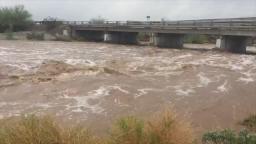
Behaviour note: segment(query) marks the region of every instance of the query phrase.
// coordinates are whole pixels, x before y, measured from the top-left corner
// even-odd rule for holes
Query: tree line
[[[29,27],[32,23],[32,15],[21,5],[17,5],[19,6],[9,7],[0,7],[0,32],[4,32],[8,31],[10,32],[24,30]]]

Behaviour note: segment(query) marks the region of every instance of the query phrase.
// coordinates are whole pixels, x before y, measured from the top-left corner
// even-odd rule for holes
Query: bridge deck
[[[256,17],[247,18],[215,19],[190,20],[176,21],[72,21],[74,22],[66,21],[62,21],[62,23],[71,26],[73,30],[81,30],[102,31],[107,31],[130,32],[143,32],[162,33],[166,33],[189,34],[207,34],[222,35],[245,36],[249,36],[256,37]],[[40,24],[41,23],[45,23],[43,20]]]

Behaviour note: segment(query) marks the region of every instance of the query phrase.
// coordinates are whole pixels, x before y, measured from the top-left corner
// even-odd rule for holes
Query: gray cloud
[[[24,5],[33,15],[33,19],[40,20],[48,16],[56,17],[67,20],[88,20],[94,17],[100,16],[105,18],[109,20],[145,20],[146,16],[150,15],[152,20],[160,20],[161,18],[165,18],[170,20],[187,19],[212,18],[240,17],[256,17],[256,0],[0,0],[0,6],[10,6],[20,4]]]

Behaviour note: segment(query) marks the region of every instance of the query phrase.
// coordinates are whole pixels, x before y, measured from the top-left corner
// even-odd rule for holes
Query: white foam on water
[[[67,59],[66,58],[65,63],[73,65],[81,64],[89,66],[96,66],[96,63],[91,60],[85,59]]]
[[[84,96],[72,96],[64,95],[63,98],[66,99],[71,99],[75,100],[76,104],[69,104],[67,105],[67,109],[72,111],[73,112],[85,112],[86,109],[89,109],[92,113],[99,114],[103,113],[104,112],[104,108],[102,108],[100,104],[104,97],[109,96],[112,89],[113,90],[118,90],[124,93],[128,94],[129,92],[123,89],[119,86],[102,86],[97,89],[89,92],[88,91],[88,95]],[[90,104],[89,101],[91,100],[97,100],[97,102],[93,104]]]
[[[218,87],[217,88],[218,91],[221,92],[228,92],[228,87],[227,86],[228,82],[226,80],[223,84]]]
[[[184,54],[186,55],[182,55],[174,57],[176,61],[178,59],[183,59],[188,57],[192,57],[194,55],[190,54]]]
[[[194,87],[189,86],[185,86],[183,82],[183,84],[174,86],[168,86],[174,88],[175,92],[178,96],[189,96],[194,93],[195,93]]]
[[[211,80],[211,79],[206,76],[205,75],[204,73],[200,72],[201,73],[197,74],[197,77],[199,77],[199,84],[196,86],[201,87],[205,87],[209,85],[209,83],[213,82]]]
[[[5,56],[11,54],[8,52],[4,51],[0,51],[0,56]]]
[[[13,102],[0,102],[0,107],[9,106],[15,106],[20,104],[21,103]]]
[[[139,92],[134,94],[134,98],[136,99],[147,94],[151,91],[156,92],[160,92],[165,90],[169,88],[167,87],[162,89],[156,88],[144,88],[136,90]]]
[[[243,82],[246,84],[256,81],[251,77],[240,77],[238,80],[238,81]]]
[[[193,93],[194,93],[196,92],[192,89],[176,89],[175,91],[177,95],[182,96],[188,96],[192,94]]]
[[[126,94],[130,94],[128,93],[130,92],[124,89],[119,86],[110,86],[109,88],[116,90],[118,90]]]
[[[255,57],[243,56],[241,56],[241,62],[239,62],[243,65],[248,66],[246,65],[251,65],[255,64]]]
[[[0,113],[0,119],[2,119],[16,116],[20,116],[22,112],[23,111],[19,110],[15,109],[16,110],[12,110],[7,112]]]
[[[181,69],[182,67],[182,66],[178,64],[176,65],[166,66],[162,66],[156,65],[153,67],[159,71],[173,71]]]
[[[238,71],[240,71],[244,69],[244,67],[243,66],[239,64],[235,64],[230,61],[228,62],[228,66],[229,66],[231,70]]]
[[[162,72],[155,72],[154,75],[161,76],[166,76],[164,77],[173,76],[178,76],[182,74],[184,72],[182,71],[174,71],[168,72],[164,71]]]
[[[8,66],[17,68],[22,70],[27,71],[31,70],[33,67],[25,64],[19,63],[21,64],[5,64]]]
[[[149,89],[139,89],[136,91],[139,91],[139,93],[136,93],[134,96],[135,99],[142,96],[147,94]]]
[[[47,109],[52,108],[52,107],[50,103],[35,103],[30,106],[33,108],[38,108]]]
[[[11,49],[7,47],[0,47],[0,49],[5,50]]]
[[[100,71],[78,71],[70,73],[63,73],[57,76],[56,78],[60,81],[64,81],[68,79],[73,78],[77,76],[94,76],[100,73],[102,71],[98,70]]]

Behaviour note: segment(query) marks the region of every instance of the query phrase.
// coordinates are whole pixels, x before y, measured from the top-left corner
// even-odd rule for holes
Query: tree
[[[26,10],[25,9],[23,5],[16,5],[18,6],[10,7],[0,7],[0,30],[1,28],[6,30],[7,29],[11,32],[15,29],[19,30],[31,24],[32,20],[32,15]]]
[[[50,16],[48,17],[43,19],[43,24],[46,25],[47,30],[49,31],[53,30],[63,24],[63,22],[57,18],[51,17]]]
[[[104,24],[104,23],[106,20],[100,16],[96,17],[98,18],[92,18],[90,21],[91,24]]]

